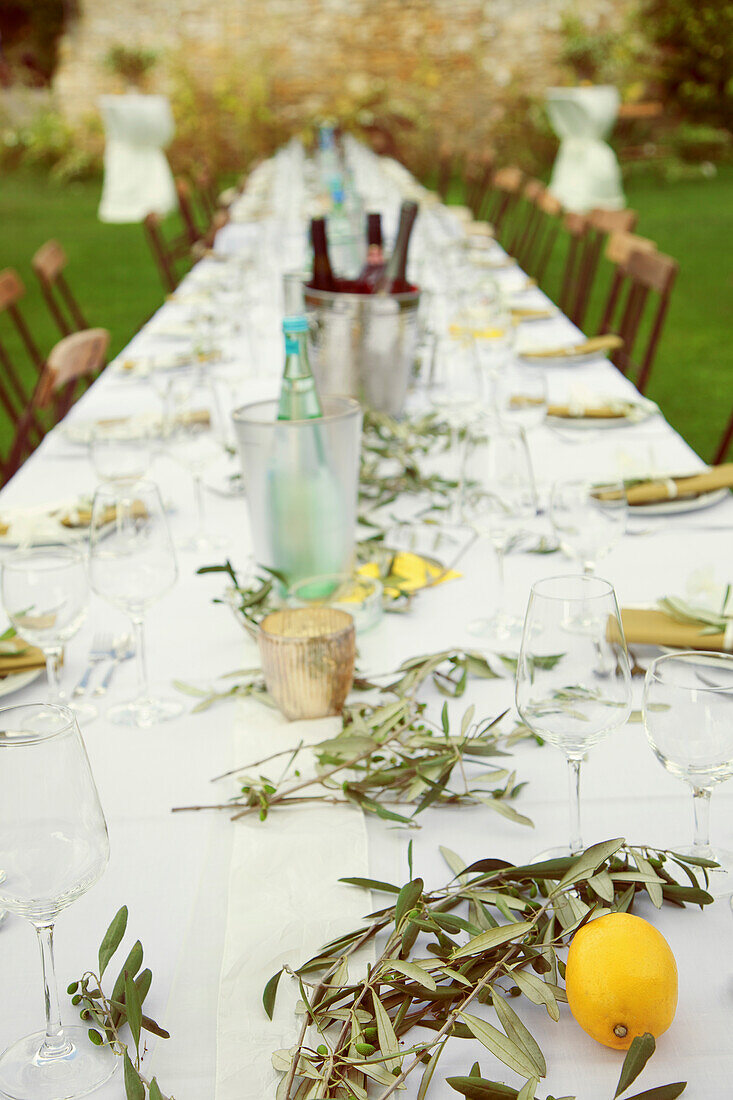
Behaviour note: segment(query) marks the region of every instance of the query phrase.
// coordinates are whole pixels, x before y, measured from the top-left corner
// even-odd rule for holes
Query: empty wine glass
[[[595,577],[581,575],[546,578],[533,584],[526,613],[516,676],[516,706],[527,727],[563,752],[568,760],[570,787],[570,854],[578,853],[583,847],[580,820],[580,765],[586,752],[627,721],[631,708],[631,684],[627,650],[614,589],[609,582]],[[546,857],[568,854],[568,848],[542,854]],[[582,630],[576,627],[578,620],[583,622]]]
[[[188,470],[193,479],[196,507],[195,530],[181,542],[181,548],[193,551],[214,549],[220,544],[206,533],[205,496],[203,474],[212,464],[223,459],[227,445],[218,390],[213,379],[197,369],[180,375],[172,381],[168,394],[168,408],[164,428],[165,448],[173,459]]]
[[[456,437],[482,414],[485,405],[486,393],[473,339],[469,333],[461,330],[442,335],[436,341],[430,369],[428,388],[429,398],[436,411],[443,415],[453,430]]]
[[[691,847],[676,850],[681,854],[718,862],[722,869],[709,871],[711,892],[718,897],[733,890],[733,853],[711,846],[709,836],[710,800],[714,786],[733,777],[733,655],[691,651],[663,655],[652,662],[645,676],[642,711],[647,737],[655,756],[671,774],[685,781],[692,789],[694,816],[694,841]]]
[[[524,434],[520,428],[495,423],[489,426],[487,439],[475,442],[468,454],[464,484],[464,518],[493,548],[496,560],[498,581],[495,612],[490,616],[472,621],[467,629],[488,642],[505,643],[518,638],[522,627],[522,619],[510,612],[506,604],[505,557],[514,542],[521,536],[523,528],[535,517],[537,509],[536,491],[530,458]]]
[[[540,368],[526,367],[515,365],[508,368],[501,377],[497,386],[498,410],[500,418],[507,423],[521,426],[526,433],[543,423],[547,413],[548,399],[547,382],[544,371]]]
[[[552,488],[550,504],[550,518],[562,550],[571,558],[578,561],[586,574],[593,574],[599,560],[606,556],[621,538],[625,530],[628,511],[626,492],[623,483],[617,481],[599,485],[582,479],[556,483]]]
[[[112,722],[145,728],[180,715],[183,709],[182,704],[175,700],[153,696],[150,692],[144,638],[144,613],[173,587],[177,578],[176,558],[158,487],[152,482],[140,481],[135,483],[111,483],[98,489],[93,500],[90,539],[90,579],[94,591],[130,616],[135,633],[138,675],[138,695],[134,700],[111,708],[106,714]]]
[[[90,459],[97,478],[101,481],[137,480],[146,475],[152,461],[152,442],[149,435],[143,434],[132,436],[111,430],[96,433],[91,441],[89,451]]]
[[[49,546],[17,551],[2,562],[2,600],[7,614],[20,637],[41,649],[45,657],[49,690],[49,703],[68,705],[82,721],[94,719],[98,712],[91,704],[69,700],[61,688],[59,670],[64,644],[78,632],[86,617],[89,603],[89,587],[84,558],[80,548],[69,546]]]
[[[109,859],[109,845],[106,825],[83,742],[74,717],[68,708],[41,704],[34,704],[0,709],[0,905],[31,922],[37,932],[41,954],[47,1029],[16,1041],[0,1055],[0,1093],[15,1100],[73,1100],[96,1089],[113,1074],[119,1061],[108,1046],[95,1046],[89,1040],[86,1026],[63,1027],[54,966],[53,939],[56,916],[99,881]]]

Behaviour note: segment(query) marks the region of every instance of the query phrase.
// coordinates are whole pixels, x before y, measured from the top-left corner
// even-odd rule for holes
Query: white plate
[[[0,677],[0,697],[8,695],[29,685],[41,676],[44,671],[41,667],[21,672],[8,674],[4,676]]]
[[[518,349],[516,355],[519,362],[525,366],[540,367],[566,367],[583,365],[607,358],[607,352],[602,350],[596,350],[582,354],[561,356],[543,357],[526,356],[522,350]],[[533,348],[524,348],[525,352],[533,351]]]
[[[151,435],[160,424],[160,417],[152,414],[121,418],[115,423],[113,418],[109,418],[109,423],[104,423],[104,418],[74,418],[70,423],[61,425],[59,429],[62,436],[70,443],[82,446],[89,446],[95,437],[106,436],[117,439],[128,439],[132,440]]]
[[[658,413],[659,409],[653,402],[630,403],[630,407],[633,411],[633,415],[625,415],[621,417],[608,418],[578,417],[557,417],[548,415],[545,420],[548,426],[560,429],[578,430],[623,428],[636,425]]]
[[[716,505],[728,497],[730,492],[727,488],[721,488],[691,499],[675,499],[642,505],[630,505],[629,510],[629,517],[638,515],[651,516],[664,516],[699,511]]]

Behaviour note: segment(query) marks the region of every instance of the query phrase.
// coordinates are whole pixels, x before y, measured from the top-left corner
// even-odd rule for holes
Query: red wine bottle
[[[359,293],[373,293],[383,275],[385,267],[381,221],[381,215],[377,213],[368,213],[367,218],[367,255],[366,262],[355,283],[354,292]]]
[[[384,294],[392,294],[403,293],[412,289],[406,278],[407,257],[410,237],[418,210],[418,204],[412,201],[404,201],[401,206],[399,223],[396,241],[393,251],[375,288],[377,293]]]
[[[311,219],[310,233],[313,250],[313,271],[309,286],[318,290],[332,292],[336,289],[336,283],[330,263],[326,233],[326,224],[324,218]]]

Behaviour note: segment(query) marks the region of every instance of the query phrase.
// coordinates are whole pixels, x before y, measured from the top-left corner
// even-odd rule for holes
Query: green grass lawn
[[[637,232],[656,241],[659,248],[679,259],[680,273],[648,393],[659,402],[669,420],[705,458],[709,458],[733,405],[733,343],[730,320],[733,315],[733,279],[726,243],[733,239],[733,167],[724,167],[715,179],[664,184],[651,180],[636,180],[627,190],[628,203],[640,213]],[[15,267],[28,288],[22,309],[43,351],[47,351],[58,337],[30,269],[30,259],[36,248],[51,236],[60,240],[69,257],[68,278],[91,324],[107,327],[112,333],[111,356],[120,350],[163,298],[163,290],[140,225],[104,225],[96,219],[101,184],[94,182],[59,185],[30,172],[22,171],[0,177],[0,267]],[[7,450],[8,425],[0,424],[0,452]],[[166,228],[169,233],[179,231],[175,218]],[[1,340],[7,328],[0,317]],[[559,266],[559,254],[549,284]],[[10,348],[20,358],[16,344]]]

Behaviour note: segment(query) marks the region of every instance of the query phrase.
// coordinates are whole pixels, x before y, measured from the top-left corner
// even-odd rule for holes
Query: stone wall
[[[174,91],[183,68],[198,85],[207,84],[221,97],[235,87],[232,74],[239,72],[244,90],[247,79],[257,77],[259,93],[277,113],[278,133],[296,129],[325,113],[367,116],[387,112],[410,128],[429,128],[436,137],[472,141],[485,136],[500,117],[508,93],[537,94],[558,79],[557,54],[561,16],[570,0],[79,0],[82,13],[63,41],[54,90],[65,113],[76,118],[93,109],[97,95],[116,86],[101,64],[108,49],[115,44],[150,47],[162,55],[151,82],[154,90]],[[580,9],[589,23],[617,18],[625,0],[583,0]]]

